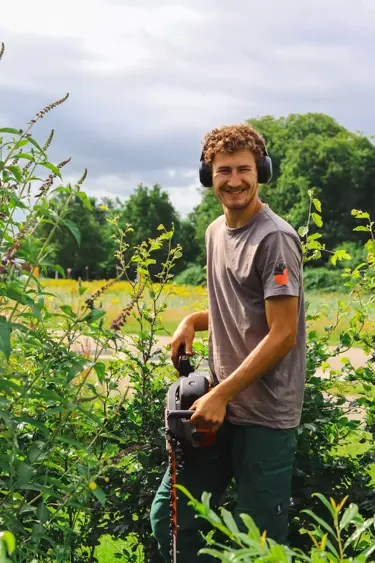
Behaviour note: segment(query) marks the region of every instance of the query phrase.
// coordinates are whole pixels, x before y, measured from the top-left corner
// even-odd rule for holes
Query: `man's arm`
[[[298,309],[298,297],[290,296],[280,296],[266,299],[265,304],[265,309],[267,321],[270,330],[266,336],[233,373],[217,387],[217,393],[222,395],[224,399],[228,402],[234,399],[239,392],[250,385],[255,380],[269,371],[273,368],[291,351],[295,344],[297,331]]]
[[[266,299],[265,304],[269,332],[233,373],[211,390],[211,392],[198,399],[191,408],[196,411],[189,421],[193,424],[199,424],[213,428],[214,430],[219,428],[223,422],[225,416],[228,403],[235,398],[240,391],[250,385],[257,379],[269,371],[289,353],[295,345],[297,329],[298,305],[298,297],[290,296],[280,296]]]
[[[195,332],[206,331],[208,330],[208,326],[209,314],[208,310],[194,312],[183,319],[177,328],[170,342],[171,349],[170,356],[174,366],[178,370],[178,351],[181,345],[183,345],[187,356],[192,356],[193,354],[192,346],[195,335]]]

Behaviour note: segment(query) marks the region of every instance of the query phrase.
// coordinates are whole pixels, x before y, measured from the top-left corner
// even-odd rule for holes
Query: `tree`
[[[348,209],[356,208],[370,211],[375,208],[375,147],[367,137],[360,133],[353,133],[337,123],[332,117],[318,113],[294,114],[277,119],[270,116],[248,120],[265,138],[274,167],[274,175],[270,184],[260,188],[263,199],[279,214],[290,221],[296,229],[303,223],[308,215],[309,207],[308,189],[313,189],[321,201],[324,210],[323,217],[325,224],[325,241],[330,248],[344,240],[354,240],[357,235],[353,233],[354,221]]]
[[[173,244],[175,245],[180,242],[184,248],[190,245],[185,243],[184,236],[190,228],[186,224],[182,227],[179,215],[174,208],[170,200],[167,192],[162,190],[160,186],[156,184],[151,188],[145,186],[141,183],[123,204],[119,212],[119,224],[123,229],[127,224],[131,224],[133,232],[128,235],[127,242],[133,247],[150,238],[158,236],[159,233],[158,228],[162,224],[167,230],[171,230],[174,226],[174,233]],[[150,272],[152,273],[159,269],[161,261],[163,261],[165,251],[162,251],[159,256],[159,260],[155,266],[150,266]],[[181,259],[177,263],[173,273],[177,273],[184,268],[185,260]],[[126,253],[125,258],[129,258]]]
[[[108,256],[114,252],[113,244],[109,236],[109,231],[106,219],[106,212],[97,203],[95,198],[88,198],[90,208],[77,196],[69,207],[68,222],[57,230],[54,239],[53,249],[49,259],[60,265],[66,271],[71,268],[71,277],[85,279],[89,277],[90,279],[106,277],[110,272],[106,271],[105,264]],[[56,212],[64,204],[67,197],[65,193],[60,193],[50,202]],[[40,236],[47,236],[52,227],[49,223],[40,224],[39,231]]]
[[[194,208],[193,212],[189,213],[189,219],[193,222],[195,229],[195,240],[198,248],[197,263],[202,266],[204,266],[206,261],[205,238],[205,232],[210,223],[223,214],[223,208],[221,203],[214,194],[212,189],[203,188],[201,191],[202,195],[202,200],[200,204]]]

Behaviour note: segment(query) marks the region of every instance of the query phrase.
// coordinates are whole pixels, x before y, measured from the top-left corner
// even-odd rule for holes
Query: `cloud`
[[[264,114],[283,115],[294,112],[320,111],[328,113],[349,128],[371,134],[375,131],[375,118],[372,108],[375,90],[372,56],[375,45],[375,4],[369,0],[356,3],[346,0],[307,0],[302,3],[295,0],[254,2],[235,0],[232,5],[225,0],[181,0],[174,5],[172,1],[131,0],[66,0],[58,15],[45,0],[37,0],[32,3],[25,1],[3,5],[0,27],[0,38],[6,42],[6,53],[0,64],[0,102],[2,123],[20,127],[44,105],[70,92],[69,100],[39,123],[35,135],[44,137],[52,126],[56,131],[51,157],[59,161],[70,155],[69,175],[78,177],[86,166],[89,171],[87,186],[89,193],[114,193],[126,197],[139,182],[148,185],[159,183],[168,190],[177,209],[184,215],[200,200],[198,170],[202,138],[207,130],[219,125],[237,122]]]

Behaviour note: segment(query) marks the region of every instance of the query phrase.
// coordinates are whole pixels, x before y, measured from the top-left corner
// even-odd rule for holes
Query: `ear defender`
[[[208,164],[204,161],[204,151],[202,151],[200,162],[199,175],[201,184],[205,187],[212,187],[212,173],[211,169]]]
[[[258,184],[264,184],[269,183],[272,177],[272,160],[268,154],[267,149],[264,145],[265,153],[264,157],[257,163],[257,168]],[[208,164],[204,160],[204,150],[202,150],[200,161],[199,176],[201,184],[205,187],[212,187],[212,174],[211,169]]]

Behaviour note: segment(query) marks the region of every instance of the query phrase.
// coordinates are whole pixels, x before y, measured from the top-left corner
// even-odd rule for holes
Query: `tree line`
[[[361,233],[352,231],[356,225],[350,209],[359,209],[372,213],[375,208],[375,147],[370,138],[362,133],[350,131],[330,116],[322,113],[306,113],[277,118],[268,115],[246,120],[263,135],[273,162],[273,177],[270,184],[261,186],[261,198],[277,213],[286,219],[297,229],[306,222],[311,211],[308,190],[312,189],[322,204],[323,235],[326,246],[331,249],[343,244],[357,252],[361,239]],[[181,217],[170,201],[168,193],[158,184],[148,187],[140,183],[126,201],[108,198],[99,201],[92,197],[88,198],[89,206],[81,198],[77,198],[71,208],[68,225],[59,231],[49,261],[62,266],[66,272],[69,268],[72,277],[85,279],[112,278],[116,276],[115,243],[113,239],[113,228],[107,220],[108,214],[115,210],[120,226],[133,225],[127,242],[132,246],[157,235],[158,225],[163,224],[168,230],[174,225],[174,244],[180,243],[184,253],[175,270],[176,275],[194,265],[203,268],[205,261],[205,230],[210,223],[223,212],[220,202],[215,198],[211,189],[200,188],[201,201],[185,218]],[[62,191],[51,203],[56,211],[64,202],[65,195]],[[51,225],[47,223],[40,226],[40,236],[48,235]],[[326,263],[327,257],[323,256],[313,264],[319,267]]]

